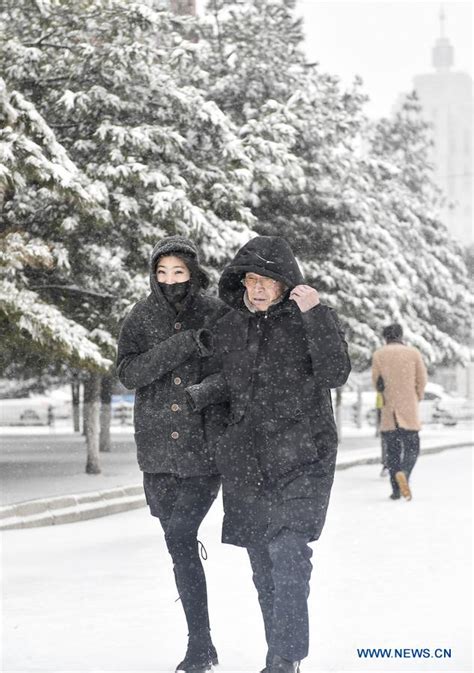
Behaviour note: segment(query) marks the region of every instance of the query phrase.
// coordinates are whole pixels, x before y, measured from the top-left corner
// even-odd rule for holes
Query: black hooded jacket
[[[120,381],[127,389],[136,389],[134,416],[138,463],[142,471],[153,473],[169,473],[184,477],[210,474],[217,472],[208,447],[208,435],[215,435],[223,417],[222,408],[208,407],[203,414],[193,414],[186,403],[185,388],[212,373],[213,369],[208,329],[228,310],[220,300],[202,293],[193,281],[187,296],[177,312],[165,299],[155,275],[157,260],[162,255],[185,254],[197,259],[197,251],[192,242],[180,237],[169,237],[161,241],[153,251],[150,262],[150,278],[151,292],[146,299],[137,303],[126,318],[122,326],[118,343],[117,368]]]
[[[303,313],[289,295],[291,289],[304,282],[291,248],[283,238],[262,236],[253,239],[241,249],[223,272],[219,285],[220,296],[232,309],[218,323],[215,329],[216,349],[221,360],[222,372],[188,389],[196,409],[202,409],[208,402],[226,399],[230,400],[230,421],[225,433],[216,445],[216,459],[219,470],[226,479],[244,486],[257,485],[263,482],[271,486],[294,471],[300,472],[310,466],[318,482],[316,528],[322,527],[334,473],[337,442],[337,435],[332,409],[330,389],[344,384],[350,372],[347,344],[335,311],[321,304]],[[288,289],[281,301],[273,305],[265,312],[252,313],[245,305],[242,279],[247,271],[271,277],[284,283]],[[315,493],[302,493],[301,497],[313,497]],[[315,530],[310,534],[313,538],[320,534]]]

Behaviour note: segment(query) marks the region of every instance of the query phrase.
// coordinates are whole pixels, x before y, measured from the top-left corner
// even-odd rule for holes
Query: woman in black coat
[[[199,555],[197,533],[200,525],[218,493],[220,481],[208,444],[208,436],[215,436],[221,421],[222,408],[209,406],[203,414],[193,414],[186,403],[185,387],[197,382],[212,372],[212,335],[208,328],[227,310],[221,300],[202,294],[208,283],[208,277],[198,264],[198,250],[192,241],[177,235],[161,240],[153,250],[150,262],[150,276],[151,292],[147,298],[137,303],[125,319],[119,335],[117,365],[119,379],[126,388],[136,389],[134,416],[138,463],[143,473],[145,495],[152,515],[159,518],[173,563],[176,583],[188,625],[188,648],[184,659],[176,670],[198,673],[208,670],[217,660],[216,650],[211,640],[205,575]]]
[[[220,296],[231,309],[215,327],[216,351],[221,360],[222,370],[187,390],[195,410],[199,411],[211,402],[227,399],[230,403],[230,423],[216,445],[216,462],[223,479],[224,512],[223,542],[247,547],[264,622],[268,651],[265,672],[270,673],[295,673],[308,651],[309,636],[307,607],[312,553],[308,543],[319,538],[324,524],[335,468],[337,434],[333,416],[330,389],[344,384],[350,371],[347,344],[335,311],[320,303],[317,291],[305,284],[291,248],[282,237],[255,237],[243,247],[223,272],[219,286]]]

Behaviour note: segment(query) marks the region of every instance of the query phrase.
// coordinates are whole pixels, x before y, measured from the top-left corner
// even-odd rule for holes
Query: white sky
[[[447,0],[441,3],[428,0],[374,0],[370,2],[357,0],[298,0],[298,13],[304,17],[309,61],[318,61],[323,70],[339,76],[344,83],[350,84],[357,73],[364,80],[364,91],[371,97],[366,109],[369,114],[376,116],[389,115],[399,93],[411,90],[413,75],[432,71],[431,50],[440,31],[439,14],[442,5],[446,14],[445,33],[454,47],[454,69],[465,71],[472,75],[472,2]],[[205,0],[197,0],[198,12],[205,4]]]
[[[304,17],[307,40],[307,52],[310,60],[318,61],[323,70],[340,76],[344,83],[350,83],[358,73],[364,81],[364,91],[372,98],[366,110],[373,115],[388,115],[399,93],[411,90],[413,75],[432,71],[431,50],[440,32],[439,12],[442,5],[445,13],[445,34],[450,40],[454,48],[454,69],[468,72],[472,77],[472,3],[455,1],[435,2],[420,0],[401,1],[379,0],[368,2],[356,0],[298,0],[299,13]]]

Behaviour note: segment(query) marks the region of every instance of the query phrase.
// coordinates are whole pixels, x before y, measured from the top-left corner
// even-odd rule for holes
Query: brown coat
[[[399,427],[409,430],[420,430],[421,426],[418,409],[418,403],[423,397],[427,379],[427,372],[420,353],[416,348],[407,346],[398,342],[392,342],[379,349],[373,354],[372,367],[372,380],[375,388],[378,377],[382,376],[385,386],[383,394],[384,398],[381,420],[381,431],[396,430],[396,421]]]

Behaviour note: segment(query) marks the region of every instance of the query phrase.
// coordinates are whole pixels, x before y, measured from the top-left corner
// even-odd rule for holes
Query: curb
[[[100,491],[33,500],[0,507],[0,530],[20,529],[77,522],[139,508],[146,505],[142,483]],[[352,460],[344,458],[336,464],[336,471],[362,465],[380,464],[380,456],[367,456]],[[420,454],[425,455],[438,453],[445,450],[471,447],[473,442],[461,442],[453,444],[429,447],[420,450]]]
[[[68,523],[100,517],[142,507],[146,505],[142,484],[135,484],[101,491],[27,501],[16,504],[0,507],[0,530],[7,530]]]
[[[336,470],[341,470],[362,465],[381,464],[381,459],[379,455],[375,457],[364,457],[352,460],[344,460],[336,464]],[[473,446],[473,442],[461,442],[453,444],[438,446],[434,446],[420,449],[420,455],[426,455],[439,453],[445,450],[460,448],[467,448]]]

